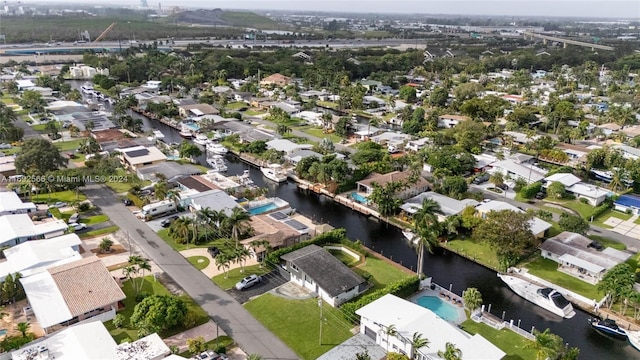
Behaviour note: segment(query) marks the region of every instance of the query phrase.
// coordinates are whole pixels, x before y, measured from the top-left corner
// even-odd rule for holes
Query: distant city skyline
[[[494,0],[490,1],[454,0],[443,1],[417,0],[360,0],[342,1],[334,0],[312,1],[274,0],[258,0],[238,1],[222,0],[218,1],[198,0],[185,1],[171,0],[148,0],[149,6],[156,9],[159,3],[166,8],[171,6],[253,10],[267,11],[272,10],[364,13],[425,14],[441,14],[470,16],[474,15],[485,16],[514,16],[523,17],[530,16],[611,18],[640,19],[640,0],[560,0],[556,1],[546,0],[539,1],[527,0]],[[113,0],[109,4],[116,5],[135,6],[140,4],[139,0]],[[77,4],[87,4],[91,1],[79,0],[68,0],[64,3]],[[60,0],[41,0],[36,3],[60,3]]]

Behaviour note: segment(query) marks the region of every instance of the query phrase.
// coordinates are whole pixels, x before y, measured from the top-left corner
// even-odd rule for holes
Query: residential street
[[[138,247],[194,299],[227,334],[232,337],[247,354],[259,354],[265,359],[295,359],[299,358],[283,342],[270,332],[255,319],[230,295],[218,287],[200,271],[187,262],[185,258],[169,246],[148,227],[134,216],[124,205],[120,203],[116,195],[106,186],[94,184],[86,187],[83,191],[92,202],[97,206],[116,224],[123,230],[128,231],[132,240],[136,243]]]

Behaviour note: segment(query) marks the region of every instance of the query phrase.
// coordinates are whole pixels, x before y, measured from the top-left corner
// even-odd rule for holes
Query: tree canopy
[[[48,172],[56,170],[67,165],[68,160],[62,156],[59,149],[51,142],[41,138],[33,138],[25,141],[23,145],[22,150],[16,158],[15,163],[17,173],[32,175],[43,175]]]
[[[130,319],[132,325],[139,329],[144,329],[152,332],[156,332],[168,329],[181,323],[187,315],[188,309],[186,303],[180,298],[168,295],[152,295],[146,297],[139,303],[135,307],[132,315]]]

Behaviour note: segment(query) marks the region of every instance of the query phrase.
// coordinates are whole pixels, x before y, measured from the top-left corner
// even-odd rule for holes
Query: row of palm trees
[[[382,328],[386,337],[386,350],[389,354],[389,337],[399,337],[404,342],[408,342],[411,347],[410,359],[414,359],[417,351],[421,349],[429,346],[430,341],[418,332],[414,332],[410,338],[403,336],[394,324],[391,324]],[[462,351],[456,347],[454,343],[447,342],[444,350],[439,350],[437,354],[445,360],[462,360]]]
[[[184,216],[177,218],[171,225],[169,229],[169,235],[179,243],[184,243],[188,244],[195,243],[199,240],[200,235],[204,235],[208,239],[213,239],[229,237],[235,242],[235,248],[239,248],[239,241],[242,235],[252,231],[250,224],[250,214],[238,207],[234,208],[229,215],[223,210],[213,210],[208,207],[195,211],[193,218]]]
[[[136,255],[131,255],[128,259],[128,264],[123,268],[123,272],[124,276],[130,280],[137,295],[142,289],[144,282],[145,271],[151,272],[151,266],[149,261],[150,260]]]

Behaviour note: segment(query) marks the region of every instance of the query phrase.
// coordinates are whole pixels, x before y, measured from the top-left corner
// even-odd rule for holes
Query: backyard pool
[[[416,301],[417,304],[434,312],[441,318],[447,321],[452,322],[458,322],[458,312],[456,307],[437,297],[433,296],[421,296]]]
[[[248,209],[247,211],[252,215],[257,215],[279,208],[277,207],[279,206],[272,202],[263,205]]]
[[[7,333],[7,329],[0,329],[0,336],[6,335]]]
[[[368,203],[368,199],[365,197],[356,192],[352,192],[351,195],[352,198],[356,201],[362,204],[366,204]]]

